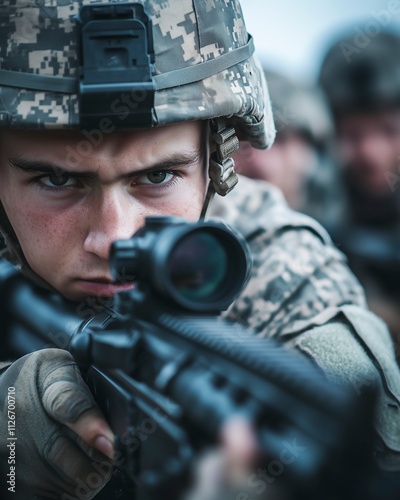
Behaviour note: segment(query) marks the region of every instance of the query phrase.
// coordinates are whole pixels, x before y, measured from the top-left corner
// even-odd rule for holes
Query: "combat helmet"
[[[285,75],[281,74],[269,69],[264,69],[265,76],[268,83],[269,92],[272,104],[273,116],[277,132],[282,132],[286,129],[295,130],[304,136],[312,145],[318,149],[323,149],[333,132],[333,124],[331,114],[325,96],[319,87],[315,85],[307,85],[293,80]]]
[[[325,55],[320,71],[319,81],[327,96],[333,112],[336,116],[346,112],[367,112],[395,105],[400,105],[400,37],[394,33],[382,31],[372,37],[366,33],[351,34],[343,37],[332,45]]]
[[[0,94],[0,126],[24,128],[97,128],[101,119],[109,118],[117,128],[153,127],[189,120],[199,120],[225,117],[240,139],[248,140],[257,148],[267,148],[273,140],[274,131],[265,82],[259,66],[253,55],[254,49],[253,40],[247,32],[238,0],[139,0],[131,3],[124,0],[7,0],[0,10]],[[217,141],[224,141],[225,135]]]

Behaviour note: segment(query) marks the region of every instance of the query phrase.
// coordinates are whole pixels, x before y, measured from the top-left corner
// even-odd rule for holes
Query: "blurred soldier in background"
[[[248,177],[265,180],[280,188],[291,207],[319,219],[322,212],[326,212],[325,207],[333,207],[334,192],[332,188],[332,166],[329,161],[328,150],[329,139],[333,131],[333,125],[329,110],[322,92],[316,87],[307,87],[273,71],[265,70],[277,133],[275,142],[270,150],[257,150],[244,141],[235,156],[237,170]]]
[[[335,43],[326,54],[320,73],[320,83],[328,98],[334,116],[336,131],[336,158],[345,196],[335,221],[326,223],[336,244],[348,255],[351,266],[366,288],[370,307],[387,321],[398,347],[400,338],[400,254],[399,250],[400,206],[399,185],[400,159],[400,38],[394,34],[381,32],[374,37],[348,36]]]

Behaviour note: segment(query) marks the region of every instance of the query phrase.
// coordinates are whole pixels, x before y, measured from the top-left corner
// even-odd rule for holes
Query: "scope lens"
[[[168,271],[170,280],[178,293],[185,299],[196,301],[208,301],[214,298],[221,288],[227,271],[227,254],[223,246],[217,238],[210,234],[203,231],[199,231],[190,233],[179,242],[171,253],[168,265]]]

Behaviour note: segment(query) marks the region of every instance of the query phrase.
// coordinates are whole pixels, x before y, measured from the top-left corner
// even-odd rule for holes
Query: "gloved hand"
[[[50,498],[59,500],[90,499],[104,486],[112,474],[113,435],[111,430],[96,406],[88,388],[82,379],[79,370],[72,357],[68,352],[57,349],[45,349],[27,355],[16,361],[0,375],[0,400],[2,405],[0,419],[0,457],[1,487],[5,488],[6,497],[15,500],[26,500],[40,498]],[[9,489],[13,483],[5,484],[9,478],[10,468],[9,458],[13,458],[15,452],[15,493]],[[8,423],[12,417],[7,411],[11,409],[15,416],[15,430]],[[15,398],[15,409],[11,408]]]

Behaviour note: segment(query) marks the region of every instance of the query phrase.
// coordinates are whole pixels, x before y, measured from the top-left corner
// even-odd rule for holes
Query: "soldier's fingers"
[[[245,493],[240,493],[247,490],[246,483],[253,465],[258,456],[258,450],[254,433],[249,423],[241,417],[232,417],[223,426],[220,434],[221,446],[203,453],[196,461],[193,473],[194,477],[194,483],[191,489],[185,496],[183,500],[231,500],[241,498],[251,498]]]
[[[235,417],[226,422],[222,430],[221,438],[222,445],[227,467],[228,480],[234,483],[243,480],[244,477],[247,477],[249,471],[257,461],[259,457],[259,450],[255,434],[249,422],[240,417]]]
[[[114,453],[114,449],[113,445],[114,437],[112,432],[100,411],[97,408],[93,408],[83,413],[75,422],[65,424],[79,436],[90,446],[100,451],[109,458],[113,458]]]
[[[48,415],[71,429],[89,445],[97,449],[109,457],[113,457],[113,434],[101,413],[95,405],[92,395],[83,380],[77,366],[67,352],[58,352],[57,357],[57,366],[46,373],[41,384],[43,392],[42,399],[43,405]],[[56,359],[53,358],[53,367],[56,363]]]

